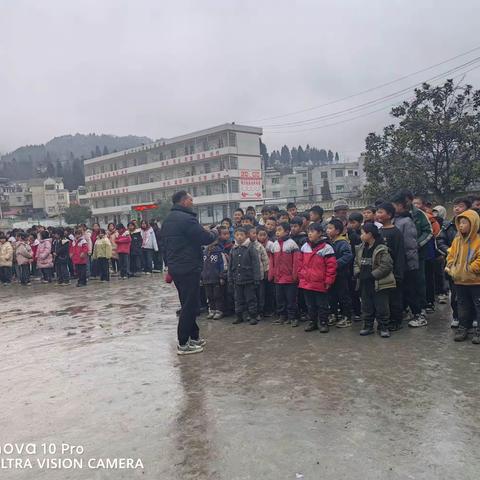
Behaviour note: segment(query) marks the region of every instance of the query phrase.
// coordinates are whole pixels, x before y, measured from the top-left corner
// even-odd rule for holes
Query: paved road
[[[142,460],[143,468],[124,470],[62,469],[0,469],[1,479],[238,479],[273,480],[303,478],[307,479],[463,479],[478,479],[480,468],[480,430],[479,345],[453,343],[446,310],[433,316],[427,329],[404,329],[386,341],[374,336],[359,338],[359,325],[325,335],[269,324],[235,326],[226,321],[202,321],[202,332],[209,342],[203,354],[180,358],[175,354],[176,309],[177,301],[174,286],[164,284],[159,275],[130,281],[113,280],[109,285],[93,283],[86,288],[43,286],[0,288],[0,374],[2,390],[0,397],[0,448],[6,443],[31,442],[37,444],[37,455],[8,455],[0,452],[2,458],[41,459],[41,443],[66,443],[83,446],[84,454],[65,455],[61,458],[91,459],[129,457]]]

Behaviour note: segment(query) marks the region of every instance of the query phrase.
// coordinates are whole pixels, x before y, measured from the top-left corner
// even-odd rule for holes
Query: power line
[[[345,123],[377,113],[385,110],[385,108],[390,108],[398,105],[398,101],[389,106],[385,106],[385,105],[378,109],[368,112],[349,118],[336,122],[313,127],[304,129],[288,130],[282,130],[274,131],[276,130],[269,131],[267,130],[266,134],[277,134],[294,133],[298,133],[315,130],[326,128],[333,126],[338,125]],[[480,68],[480,64],[474,67],[452,78],[461,77],[474,70]]]
[[[301,120],[293,122],[289,122],[276,124],[265,125],[262,127],[266,129],[271,128],[286,128],[296,126],[302,126],[317,122],[319,120],[329,119],[338,116],[373,106],[386,100],[400,96],[418,86],[426,82],[430,82],[454,73],[472,65],[474,65],[480,61],[480,56],[478,56],[466,63],[450,69],[445,72],[441,73],[410,86],[382,97],[335,112],[308,119]]]
[[[480,50],[480,46],[478,46],[468,51],[447,59],[443,61],[417,71],[408,74],[393,80],[370,88],[344,97],[321,104],[316,106],[279,115],[254,120],[244,121],[247,123],[255,123],[283,118],[314,110],[335,104],[383,88],[424,72],[428,71],[474,52]]]

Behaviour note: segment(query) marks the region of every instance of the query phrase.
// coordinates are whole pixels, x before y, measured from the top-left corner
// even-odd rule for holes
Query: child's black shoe
[[[318,326],[316,322],[310,321],[309,321],[304,330],[306,331],[304,332],[310,332],[316,330],[318,330]],[[328,328],[328,325],[327,326]]]
[[[234,324],[239,324],[243,322],[243,318],[242,314],[237,314],[236,319],[231,323]]]
[[[454,341],[457,342],[461,342],[466,340],[468,336],[468,330],[464,327],[460,326],[457,331],[454,337]]]
[[[319,332],[322,333],[327,333],[329,332],[329,328],[328,324],[324,323],[326,324],[321,324],[319,328]]]

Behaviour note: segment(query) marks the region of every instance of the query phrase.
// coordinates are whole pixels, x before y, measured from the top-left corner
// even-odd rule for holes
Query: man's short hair
[[[286,205],[286,209],[287,211],[292,208],[296,208],[296,204],[292,202],[290,202]]]
[[[464,203],[468,210],[469,209],[470,209],[472,205],[472,203],[470,199],[466,197],[460,197],[453,200],[453,204],[456,205],[462,203]]]
[[[291,219],[290,224],[294,225],[293,224],[302,226],[303,224],[303,218],[300,216],[296,216]]]
[[[189,195],[187,191],[183,190],[176,192],[172,195],[172,202],[173,204],[177,204],[181,203],[182,200]]]
[[[282,222],[277,225],[277,228],[280,227],[285,231],[286,231],[290,232],[291,228],[290,229],[290,224],[286,222]]]

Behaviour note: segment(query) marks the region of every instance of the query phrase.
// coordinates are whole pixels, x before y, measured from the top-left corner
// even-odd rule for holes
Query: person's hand
[[[223,286],[225,285],[225,280],[224,279],[220,279],[220,285]]]

